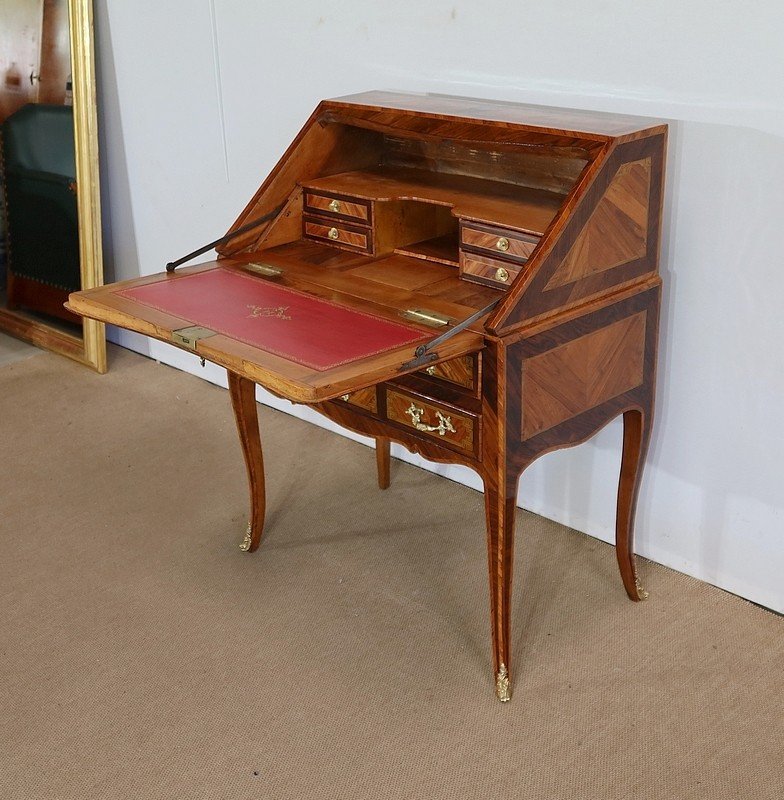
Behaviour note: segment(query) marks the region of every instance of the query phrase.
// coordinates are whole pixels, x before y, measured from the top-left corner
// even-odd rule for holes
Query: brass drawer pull
[[[424,414],[424,409],[418,407],[412,402],[406,412],[411,418],[413,426],[418,430],[428,432],[437,432],[440,436],[444,436],[448,432],[457,433],[452,424],[450,417],[443,415],[440,411],[436,411],[436,416],[440,423],[436,426],[430,426],[421,422],[421,419]]]
[[[496,269],[495,275],[495,279],[501,282],[507,282],[509,279],[509,273],[504,267],[500,267]]]
[[[336,240],[338,239],[340,234],[339,233],[338,229],[334,227],[333,227],[329,229],[328,234],[327,233],[329,239]]]
[[[510,244],[509,239],[505,237],[500,237],[496,243],[496,248],[500,251],[505,252],[509,250]]]
[[[339,213],[341,209],[341,204],[337,199],[333,199],[328,206],[329,210],[335,213]]]

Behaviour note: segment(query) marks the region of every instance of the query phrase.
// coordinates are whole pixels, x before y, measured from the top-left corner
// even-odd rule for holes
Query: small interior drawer
[[[511,263],[463,252],[461,253],[460,274],[466,280],[499,288],[508,288],[520,272],[519,267]]]
[[[386,414],[387,418],[409,429],[417,431],[441,443],[475,455],[478,450],[478,418],[470,413],[456,409],[420,395],[404,392],[389,384],[386,390]]]
[[[336,246],[357,251],[370,252],[371,246],[370,230],[347,225],[336,220],[324,220],[312,217],[303,217],[303,234],[305,238],[332,244]]]
[[[461,246],[468,248],[484,251],[486,255],[492,255],[523,262],[527,260],[539,242],[539,237],[505,229],[463,223],[461,227]]]
[[[342,196],[316,194],[312,192],[305,192],[305,209],[321,215],[348,218],[360,222],[369,224],[371,216],[370,202]]]

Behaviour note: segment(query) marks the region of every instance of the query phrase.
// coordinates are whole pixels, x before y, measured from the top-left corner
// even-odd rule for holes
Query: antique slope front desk
[[[658,267],[666,125],[648,126],[633,118],[456,98],[373,92],[321,102],[228,234],[216,242],[217,260],[117,284],[72,294],[68,305],[74,312],[170,342],[225,367],[250,483],[251,513],[243,550],[257,549],[264,519],[264,476],[255,397],[255,383],[292,402],[307,404],[341,425],[376,439],[379,486],[389,484],[389,442],[395,441],[430,460],[463,464],[479,472],[485,489],[494,683],[499,700],[510,699],[510,620],[515,502],[520,473],[541,454],[584,441],[618,415],[624,415],[623,451],[618,495],[616,552],[624,587],[632,601],[645,598],[636,573],[632,542],[634,508],[652,420],[660,291]]]

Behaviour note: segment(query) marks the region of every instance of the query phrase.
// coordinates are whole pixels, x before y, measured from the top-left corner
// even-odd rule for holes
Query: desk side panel
[[[638,292],[622,294],[618,299],[594,305],[585,313],[568,320],[507,340],[508,430],[508,451],[519,465],[525,465],[544,453],[584,441],[621,413],[634,408],[642,410],[652,419],[655,379],[661,282],[657,277]]]
[[[523,325],[543,317],[567,310],[608,294],[625,285],[630,285],[658,272],[666,136],[666,132],[612,146],[594,167],[596,175],[589,174],[546,234],[539,251],[510,293],[510,297],[489,322],[489,326],[497,335],[504,335]]]

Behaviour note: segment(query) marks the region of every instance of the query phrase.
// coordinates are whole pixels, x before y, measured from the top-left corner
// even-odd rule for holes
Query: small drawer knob
[[[496,248],[500,251],[505,252],[509,250],[510,243],[508,238],[504,237],[500,237],[496,243]]]
[[[328,234],[327,233],[329,239],[335,240],[339,238],[339,231],[334,227],[333,227],[329,229]]]
[[[328,206],[329,210],[335,213],[339,213],[341,209],[341,203],[337,199],[333,199]]]
[[[506,283],[509,279],[509,273],[504,267],[498,267],[495,272],[495,280]]]
[[[436,375],[436,368],[434,365],[430,365],[432,366],[427,367],[425,371],[429,376],[433,376]]]
[[[344,394],[339,398],[344,402],[348,402],[350,398],[350,394]]]

